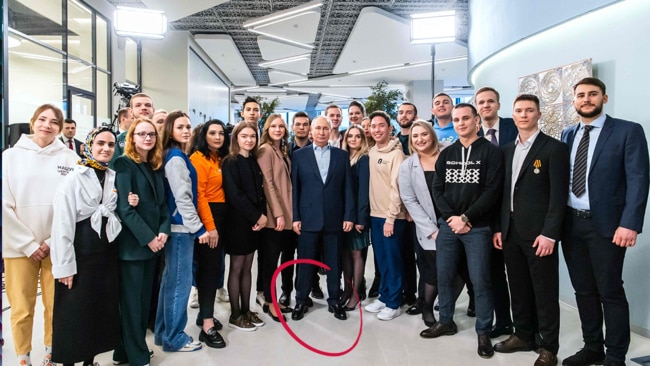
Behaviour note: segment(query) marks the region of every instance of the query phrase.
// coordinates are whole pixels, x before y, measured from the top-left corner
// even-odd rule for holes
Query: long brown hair
[[[361,137],[361,145],[359,149],[350,156],[350,164],[355,165],[361,156],[367,154],[369,147],[368,141],[365,135],[364,128],[357,124],[354,124],[349,126],[345,133],[343,138],[342,149],[346,151],[350,152],[347,143],[347,139],[349,134],[351,130],[356,129],[360,133]]]
[[[148,163],[152,166],[153,170],[157,170],[161,168],[163,163],[162,150],[162,142],[155,125],[152,121],[146,118],[138,118],[134,120],[129,129],[126,136],[125,141],[124,155],[125,155],[136,163],[141,163],[142,161],[139,154],[135,149],[134,136],[134,131],[138,124],[143,123],[147,123],[151,125],[156,133],[156,143],[153,149],[148,152]]]
[[[183,151],[185,151],[185,146],[177,141],[173,139],[173,132],[175,121],[180,118],[185,117],[189,120],[189,116],[181,110],[174,110],[169,112],[165,119],[165,122],[162,131],[162,145],[163,151],[165,151],[172,147],[176,146]]]
[[[230,144],[230,148],[229,157],[234,157],[238,155],[241,149],[238,143],[238,136],[244,128],[251,128],[256,134],[256,140],[260,139],[257,134],[257,124],[250,122],[240,121],[242,122],[237,123],[233,129],[231,135]],[[250,157],[256,157],[257,152],[259,144],[256,144],[250,152]]]
[[[259,145],[260,146],[266,143],[273,145],[273,141],[269,134],[269,130],[273,121],[279,119],[283,122],[285,127],[285,131],[284,135],[281,140],[280,145],[280,150],[285,158],[287,155],[288,138],[289,138],[288,126],[280,114],[271,114],[266,120],[264,124],[262,134]]]
[[[37,107],[30,121],[30,130],[33,134],[33,127],[36,120],[40,114],[49,109],[53,111],[58,122],[59,132],[61,132],[63,127],[64,119],[63,112],[57,107],[52,104],[44,104],[38,107]]]

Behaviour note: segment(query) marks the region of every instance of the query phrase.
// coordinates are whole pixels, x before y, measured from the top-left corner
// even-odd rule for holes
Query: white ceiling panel
[[[309,96],[307,95],[290,95],[286,96],[279,96],[280,103],[277,109],[282,109],[298,111],[302,111],[306,109],[306,104],[308,100]]]
[[[309,11],[296,16],[271,22],[267,25],[263,25],[254,27],[258,31],[275,36],[306,44],[313,43],[315,40],[319,22],[320,20],[320,6],[317,10]]]
[[[141,0],[149,9],[156,10],[163,10],[169,22],[175,21],[177,20],[223,3],[227,2],[229,0],[195,0],[189,1],[167,0]]]
[[[263,60],[269,61],[289,57],[301,55],[310,52],[310,51],[302,47],[295,46],[291,45],[263,36],[259,36],[257,39],[258,44]]]
[[[277,70],[286,71],[299,74],[307,74],[309,71],[311,60],[307,58],[303,59],[300,59],[285,63],[274,65],[273,64],[272,68]]]
[[[294,82],[298,80],[306,80],[307,76],[303,75],[271,69],[269,69],[268,72],[270,80],[272,84],[283,84],[291,82]]]
[[[233,85],[255,85],[256,83],[246,63],[240,53],[231,36],[219,34],[196,34],[194,37],[196,41],[201,47],[226,75]]]

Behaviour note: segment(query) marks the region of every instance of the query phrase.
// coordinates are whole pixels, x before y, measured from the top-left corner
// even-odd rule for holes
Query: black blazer
[[[251,228],[258,221],[262,214],[266,215],[266,200],[263,188],[263,179],[262,172],[255,157],[246,158],[239,154],[235,156],[229,156],[223,160],[221,167],[223,179],[223,186],[226,197],[226,202],[231,209],[229,211],[231,215],[238,215],[244,218],[249,223]]]
[[[166,204],[162,170],[153,171],[148,163],[136,163],[124,155],[115,160],[114,169],[116,173],[115,187],[118,193],[118,201],[116,211],[123,224],[123,228],[117,239],[119,247],[119,256],[121,260],[144,260],[152,258],[156,255],[147,245],[160,233],[171,234],[169,210]],[[128,202],[129,191],[139,196],[139,201],[137,207],[132,207]]]
[[[499,117],[499,135],[498,137],[499,147],[503,148],[504,147],[515,140],[518,134],[518,130],[516,127],[512,118],[505,118]],[[478,137],[484,137],[483,129],[484,128],[480,128],[478,132]]]
[[[503,188],[501,211],[501,229],[503,240],[507,240],[509,229],[513,229],[524,239],[534,241],[539,234],[559,241],[561,232],[568,194],[569,178],[569,151],[563,143],[546,135],[540,131],[524,160],[518,176],[514,183],[513,202],[514,227],[510,228],[510,208],[512,180],[512,166],[515,149],[515,145],[513,141],[504,148],[505,164],[505,175]]]
[[[73,138],[74,143],[74,147],[75,153],[79,156],[83,158],[84,156],[82,151],[82,147],[84,144],[79,140],[75,138]],[[62,135],[59,139],[63,142],[66,147],[68,147],[68,143],[66,138],[65,140]]]
[[[605,237],[613,237],[615,231],[619,226],[634,230],[641,234],[648,197],[648,190],[650,182],[648,148],[647,141],[642,126],[637,123],[606,116],[605,123],[597,141],[591,162],[587,179],[591,215],[599,234]],[[566,143],[571,151],[579,124],[563,130],[562,141]]]
[[[292,170],[291,175],[292,179],[293,217],[294,222],[301,221],[301,230],[314,232],[323,231],[341,231],[344,221],[355,222],[356,217],[354,205],[355,201],[353,193],[349,156],[347,152],[335,147],[330,147],[330,163],[325,183],[323,183],[312,145],[295,151],[292,156]]]

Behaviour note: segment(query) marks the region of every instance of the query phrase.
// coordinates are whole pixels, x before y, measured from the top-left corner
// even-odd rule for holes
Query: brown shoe
[[[256,312],[248,311],[244,316],[247,321],[256,327],[261,327],[265,325],[264,321],[259,318]]]
[[[494,351],[501,353],[510,353],[522,351],[531,351],[533,348],[532,342],[527,342],[518,337],[518,336],[514,334],[509,336],[506,340],[498,343],[494,347]]]
[[[558,361],[557,356],[551,352],[544,349],[540,349],[540,353],[538,358],[537,359],[534,364],[534,366],[553,366],[557,365]]]

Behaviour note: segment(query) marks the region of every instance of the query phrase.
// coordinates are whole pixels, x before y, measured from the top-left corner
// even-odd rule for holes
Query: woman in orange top
[[[189,158],[197,172],[198,183],[197,190],[197,210],[202,222],[210,237],[214,237],[218,239],[216,246],[195,243],[195,256],[197,260],[196,277],[199,305],[199,314],[202,318],[202,329],[200,333],[199,340],[214,348],[221,348],[217,331],[221,329],[222,325],[219,321],[214,319],[214,301],[216,294],[224,247],[221,238],[221,234],[227,212],[225,200],[225,194],[222,186],[221,161],[229,152],[229,140],[226,135],[224,123],[218,120],[210,120],[205,123],[199,133],[197,140],[196,150]]]

